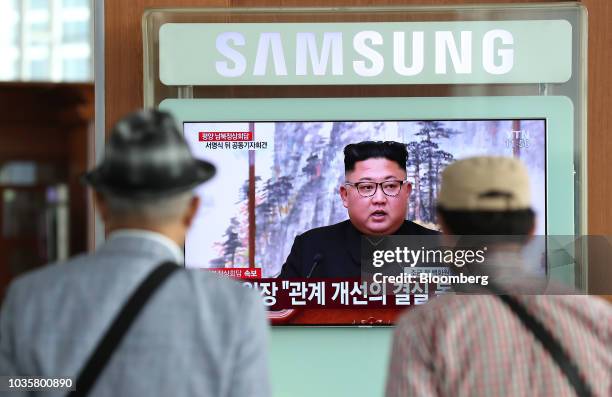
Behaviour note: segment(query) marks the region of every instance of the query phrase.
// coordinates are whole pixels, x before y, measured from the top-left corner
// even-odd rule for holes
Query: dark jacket
[[[353,277],[358,279],[361,275],[361,239],[362,235],[352,224],[349,219],[342,222],[329,226],[312,229],[296,237],[289,255],[282,268],[279,278],[346,278]],[[410,221],[405,221],[393,235],[438,235],[437,231],[428,229]]]

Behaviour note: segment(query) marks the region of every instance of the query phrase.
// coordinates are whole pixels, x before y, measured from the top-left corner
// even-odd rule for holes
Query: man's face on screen
[[[406,173],[396,162],[383,158],[373,158],[356,162],[354,169],[346,174],[346,181],[351,184],[340,186],[340,193],[344,207],[348,209],[349,218],[354,226],[361,232],[368,235],[388,235],[396,231],[402,224],[406,218],[411,185],[405,182],[402,186],[396,196],[391,196],[384,193],[380,184],[375,187],[375,193],[369,197],[364,197],[363,193],[367,194],[372,191],[372,184],[367,185],[365,190],[361,184],[361,195],[356,185],[362,182],[372,182],[377,183],[395,181],[405,181]],[[393,183],[386,185],[386,191],[392,192]]]

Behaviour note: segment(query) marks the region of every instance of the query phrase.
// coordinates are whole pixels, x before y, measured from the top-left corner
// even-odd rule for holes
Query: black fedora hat
[[[103,161],[99,166],[83,175],[83,180],[97,191],[122,197],[142,199],[151,199],[163,197],[189,190],[213,177],[215,173],[215,167],[206,161],[198,160],[193,157],[187,144],[178,129],[175,121],[170,114],[156,110],[143,110],[127,115],[114,126],[106,146]]]

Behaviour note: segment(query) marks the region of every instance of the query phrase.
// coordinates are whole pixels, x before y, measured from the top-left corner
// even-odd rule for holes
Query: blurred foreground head
[[[95,190],[100,212],[108,231],[123,228],[133,228],[150,229],[160,232],[164,232],[163,228],[170,228],[177,232],[181,229],[189,227],[198,205],[198,199],[191,194],[193,188],[215,176],[215,167],[211,164],[193,157],[173,118],[167,113],[156,110],[143,110],[126,115],[113,128],[105,149],[103,161],[99,166],[84,175],[84,181]]]
[[[522,162],[515,158],[507,157],[482,156],[469,158],[452,163],[443,171],[438,199],[438,217],[444,233],[456,235],[522,235],[529,236],[533,234],[535,221],[534,213],[531,207],[531,197],[528,172]]]

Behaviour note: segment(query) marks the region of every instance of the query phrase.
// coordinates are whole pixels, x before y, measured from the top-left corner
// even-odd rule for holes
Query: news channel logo
[[[512,130],[507,132],[505,140],[505,146],[515,151],[523,149],[528,149],[530,146],[530,136],[529,131],[521,129],[519,130]]]

